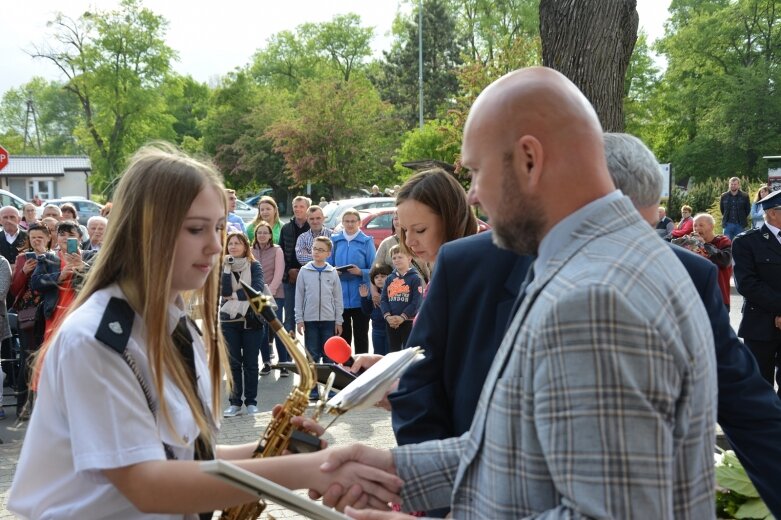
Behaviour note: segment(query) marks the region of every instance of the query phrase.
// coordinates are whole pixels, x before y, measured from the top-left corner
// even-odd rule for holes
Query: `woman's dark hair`
[[[40,231],[44,233],[47,237],[51,236],[49,229],[44,225],[40,223],[34,223],[29,225],[27,232],[29,237],[29,233],[33,231]]]
[[[82,236],[82,231],[79,225],[76,221],[72,220],[63,220],[57,224],[56,230],[57,234],[63,232],[67,233],[75,231],[81,239]]]
[[[78,213],[75,206],[73,204],[69,203],[65,203],[60,206],[60,208],[61,212],[68,211],[72,212],[75,217],[78,217]]]
[[[385,264],[374,264],[371,269],[369,279],[372,284],[374,284],[374,277],[380,274],[389,275],[392,273],[392,269],[389,265]],[[378,289],[382,289],[381,287]]]
[[[396,198],[396,207],[407,200],[414,200],[427,206],[442,219],[442,228],[444,232],[444,243],[477,233],[478,227],[476,218],[468,203],[466,193],[464,189],[451,174],[440,168],[435,168],[417,173],[408,179],[398,191]],[[402,228],[400,244],[406,250],[404,230]]]

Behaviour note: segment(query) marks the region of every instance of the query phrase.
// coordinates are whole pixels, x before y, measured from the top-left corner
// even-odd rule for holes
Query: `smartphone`
[[[35,260],[37,257],[36,253],[34,252],[25,252],[25,259],[28,260]]]
[[[67,250],[66,248],[67,253],[72,254],[76,253],[78,250],[78,239],[72,237],[67,239]]]

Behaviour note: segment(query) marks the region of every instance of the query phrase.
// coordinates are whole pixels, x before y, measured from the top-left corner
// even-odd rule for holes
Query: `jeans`
[[[306,321],[304,324],[304,336],[306,348],[316,363],[320,361],[322,357],[326,362],[333,362],[324,355],[324,345],[327,339],[335,335],[335,321]]]
[[[268,337],[267,338],[266,349],[270,351],[270,347],[272,340],[275,341],[278,358],[278,362],[288,362],[292,360],[286,348],[282,343],[278,336],[273,331],[269,325],[267,328]],[[283,315],[285,300],[284,298],[275,298],[277,306],[276,313],[277,318],[281,323],[283,320]],[[288,329],[286,325],[284,329]],[[271,358],[263,358],[265,360]]]
[[[283,282],[284,294],[284,327],[288,332],[296,330],[296,325],[294,311],[295,313],[295,300],[296,284],[294,283]]]
[[[368,335],[370,318],[366,315],[360,307],[356,308],[343,309],[343,331],[341,335],[349,345],[354,337],[354,353],[359,354],[364,353],[368,353]]]
[[[731,241],[740,233],[744,231],[744,227],[737,223],[724,223],[723,228],[724,233]]]
[[[390,352],[396,352],[400,350],[404,347],[411,332],[412,326],[412,320],[405,320],[399,327],[395,329],[389,326],[386,327]]]
[[[373,353],[375,354],[386,355],[389,350],[388,338],[386,333],[385,324],[381,327],[372,327],[372,337]]]
[[[257,393],[259,369],[258,365],[259,347],[264,337],[264,329],[245,329],[243,320],[232,322],[222,322],[221,325],[230,357],[230,368],[234,383],[229,400],[230,404],[236,406],[242,406],[242,395],[244,395],[244,405],[257,405]]]
[[[260,358],[260,362],[271,364],[271,353],[270,342],[268,341],[269,335],[270,326],[264,322],[264,326],[260,329],[261,335],[261,340],[259,346]]]

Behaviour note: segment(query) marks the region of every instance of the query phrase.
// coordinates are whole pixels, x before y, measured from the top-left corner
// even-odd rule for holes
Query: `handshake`
[[[389,504],[401,504],[401,499],[399,494],[403,483],[396,474],[396,470],[391,452],[358,444],[349,446],[331,448],[315,454],[322,461],[319,466],[319,471],[313,471],[309,474],[312,479],[308,496],[314,500],[321,498],[324,505],[346,512],[350,517],[361,519],[406,518],[408,515],[381,513],[390,509]]]

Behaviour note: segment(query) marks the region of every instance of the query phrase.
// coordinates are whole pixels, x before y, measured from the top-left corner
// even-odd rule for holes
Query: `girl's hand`
[[[365,297],[368,296],[369,292],[368,286],[365,284],[361,284],[359,287],[359,293],[361,297]]]

